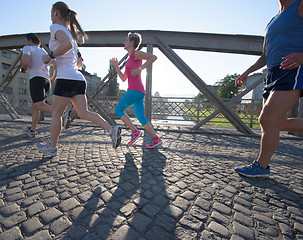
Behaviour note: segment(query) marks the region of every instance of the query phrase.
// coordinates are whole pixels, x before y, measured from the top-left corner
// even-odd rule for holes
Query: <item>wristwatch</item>
[[[52,59],[56,57],[53,56],[53,51],[49,51],[48,54]]]

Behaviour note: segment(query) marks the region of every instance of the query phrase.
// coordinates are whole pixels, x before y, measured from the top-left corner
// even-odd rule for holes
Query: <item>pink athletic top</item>
[[[132,77],[131,72],[133,70],[139,68],[142,64],[142,60],[135,60],[134,56],[135,50],[134,50],[129,57],[129,58],[125,66],[125,73],[127,74],[128,78],[128,90],[136,90],[141,92],[144,94],[146,94],[144,87],[142,83],[141,77],[141,73],[139,73],[136,77]]]

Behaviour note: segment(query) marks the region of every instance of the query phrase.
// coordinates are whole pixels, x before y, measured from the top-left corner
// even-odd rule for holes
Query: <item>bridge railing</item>
[[[152,120],[162,120],[169,123],[173,121],[174,123],[178,122],[181,124],[194,124],[198,123],[210,115],[216,110],[210,102],[206,99],[199,99],[180,97],[152,97]],[[262,104],[261,100],[249,99],[241,100],[230,105],[233,110],[249,128],[259,128],[258,118],[262,107]],[[31,116],[32,112],[31,104],[31,100],[29,97],[25,98],[21,98],[7,93],[5,96],[9,102],[14,108],[19,115]],[[96,99],[101,106],[105,109],[112,118],[117,119],[117,117],[114,110],[120,98],[118,97],[97,97]],[[213,126],[232,126],[223,114],[219,113],[216,117],[212,118],[206,125]],[[135,115],[132,107],[128,108],[125,112],[131,117],[135,117]],[[89,108],[91,111],[95,111],[94,107],[90,104]],[[51,96],[46,101],[51,104]],[[4,113],[2,109],[0,109],[0,113]]]

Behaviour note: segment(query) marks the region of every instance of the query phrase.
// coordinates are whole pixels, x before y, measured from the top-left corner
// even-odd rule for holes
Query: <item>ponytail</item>
[[[77,13],[75,11],[71,10],[69,10],[70,20],[69,22],[70,28],[71,33],[74,39],[80,44],[85,42],[88,38],[87,34],[84,32],[79,23],[77,19]]]
[[[58,9],[61,15],[69,24],[69,29],[71,33],[73,38],[77,41],[78,44],[84,43],[88,38],[87,34],[84,32],[79,23],[77,17],[77,13],[74,11],[69,9],[68,5],[63,2],[57,2],[53,5],[53,9]]]

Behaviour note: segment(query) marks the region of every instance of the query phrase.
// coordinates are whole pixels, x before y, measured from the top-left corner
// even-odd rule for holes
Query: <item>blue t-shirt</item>
[[[292,53],[303,52],[303,19],[296,11],[299,4],[301,0],[296,0],[293,4],[272,19],[267,26],[265,32],[265,49],[266,63],[268,68],[272,68],[280,65],[281,62],[284,61],[282,58]]]

